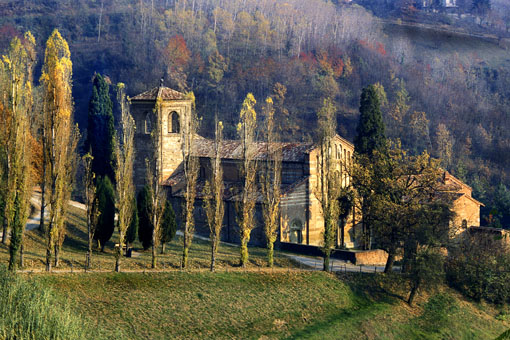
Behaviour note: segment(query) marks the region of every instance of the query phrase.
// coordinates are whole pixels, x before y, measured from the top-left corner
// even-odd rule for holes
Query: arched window
[[[177,112],[173,111],[169,114],[167,125],[168,123],[168,133],[179,133],[180,131],[180,125],[179,116]]]
[[[303,226],[302,222],[298,219],[296,219],[292,221],[290,228],[290,242],[292,243],[296,243],[300,244],[303,242],[303,238],[302,234]]]
[[[149,112],[146,113],[145,122],[145,127],[144,129],[146,134],[150,134],[152,130],[152,124],[150,114]]]

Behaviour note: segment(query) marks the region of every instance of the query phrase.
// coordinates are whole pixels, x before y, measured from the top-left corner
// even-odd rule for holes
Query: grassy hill
[[[420,298],[416,307],[410,307],[401,300],[405,290],[403,285],[390,285],[383,275],[351,275],[338,277],[320,272],[260,273],[255,272],[203,273],[172,272],[155,274],[129,273],[120,274],[106,273],[51,275],[37,276],[36,280],[43,285],[55,289],[57,295],[66,298],[75,313],[82,315],[89,323],[111,337],[119,333],[130,339],[203,339],[207,338],[230,339],[465,339],[494,339],[509,327],[509,323],[495,318],[497,311],[490,306],[468,302],[447,288]]]
[[[73,206],[69,206],[67,233],[63,245],[61,255],[61,265],[55,270],[74,271],[84,271],[87,247],[87,231],[84,211]],[[46,239],[44,235],[37,230],[26,231],[24,238],[25,270],[43,271],[45,267]],[[114,246],[118,241],[118,233],[116,230],[111,239],[106,245],[105,252],[94,251],[91,269],[97,271],[112,271],[115,266],[115,257]],[[167,245],[165,254],[159,254],[158,248],[158,265],[160,269],[169,270],[174,270],[180,267],[180,263],[182,256],[182,237],[177,237]],[[195,239],[190,250],[190,269],[205,269],[210,267],[210,245],[208,241]],[[133,246],[135,251],[132,258],[123,258],[121,266],[123,270],[139,271],[151,268],[151,250],[145,251],[137,240]],[[218,269],[237,269],[239,261],[239,248],[235,246],[220,245],[216,263]],[[267,266],[265,248],[250,248],[250,261],[248,268],[259,268]],[[277,253],[275,257],[275,266],[280,269],[294,266],[287,257]],[[0,243],[0,263],[8,263],[9,256],[8,241],[7,244]]]

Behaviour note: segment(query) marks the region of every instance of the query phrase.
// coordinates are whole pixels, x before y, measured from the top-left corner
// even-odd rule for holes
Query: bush
[[[115,193],[113,185],[108,176],[98,178],[97,185],[98,209],[100,213],[98,219],[97,228],[93,239],[100,241],[101,251],[103,251],[105,245],[110,239],[113,234],[115,226]]]
[[[466,296],[478,301],[482,299],[492,303],[502,304],[510,301],[510,254],[500,241],[491,235],[477,235],[467,236],[458,249],[451,251],[451,255],[447,263],[447,280],[450,285]]]
[[[146,185],[139,193],[137,199],[137,203],[139,222],[138,237],[145,251],[152,245],[152,234],[153,228],[150,216],[151,204],[151,192],[150,187]]]
[[[161,236],[161,242],[164,248],[164,244],[171,241],[175,236],[177,229],[177,224],[176,220],[175,213],[170,202],[167,200],[165,204],[165,208],[162,221]]]
[[[0,266],[0,339],[61,339],[65,340],[84,339],[99,339],[97,334],[93,334],[92,329],[79,317],[71,313],[68,306],[59,303],[50,290],[33,281],[27,281],[7,271],[4,266]]]
[[[134,198],[133,201],[133,208],[132,219],[126,233],[126,240],[125,240],[127,245],[131,245],[136,239],[138,234],[139,219],[138,215],[136,198]]]

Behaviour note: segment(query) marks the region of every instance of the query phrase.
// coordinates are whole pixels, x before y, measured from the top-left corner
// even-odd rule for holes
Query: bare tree
[[[188,264],[188,257],[189,251],[193,238],[195,226],[194,225],[194,206],[196,195],[196,183],[198,178],[199,168],[199,159],[193,156],[192,153],[193,147],[198,129],[199,121],[196,115],[194,94],[192,92],[187,96],[192,102],[192,107],[188,118],[185,120],[181,138],[182,142],[182,147],[183,165],[185,180],[185,194],[184,210],[183,208],[185,221],[183,243],[183,251],[182,268],[186,268]]]
[[[261,177],[261,186],[263,198],[263,206],[264,228],[267,243],[268,259],[268,266],[272,268],[274,260],[274,243],[277,238],[277,233],[279,225],[278,220],[280,213],[281,189],[282,149],[277,142],[275,127],[273,102],[270,97],[266,99],[266,104],[264,110],[266,122],[266,131],[267,135],[266,150],[266,161],[263,175]]]
[[[223,126],[222,122],[216,122],[215,137],[214,156],[211,160],[212,173],[210,178],[207,182],[206,180],[204,205],[209,226],[210,231],[211,249],[211,271],[215,270],[216,255],[220,239],[221,231],[223,223],[224,210],[223,191],[223,172],[221,164],[221,150]]]
[[[115,271],[120,272],[120,263],[125,242],[126,232],[131,222],[133,210],[134,189],[133,180],[134,139],[135,127],[133,119],[129,112],[129,106],[126,99],[124,83],[119,83],[117,87],[117,97],[121,107],[121,127],[115,150],[116,162],[115,174],[116,182],[116,205],[118,216],[119,244],[116,254],[116,258]]]
[[[243,187],[236,205],[237,215],[237,219],[241,243],[240,254],[240,266],[246,267],[249,255],[248,248],[251,232],[254,227],[254,211],[257,197],[256,186],[256,181],[257,165],[254,158],[255,152],[253,145],[254,141],[254,135],[256,124],[256,112],[254,108],[256,101],[253,94],[249,93],[243,103],[240,113],[240,122],[237,127],[237,131],[241,141],[242,153],[242,163],[240,167],[241,178],[243,179]]]

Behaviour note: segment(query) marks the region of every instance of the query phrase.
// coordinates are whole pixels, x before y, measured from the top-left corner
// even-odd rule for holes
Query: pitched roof
[[[276,143],[277,147],[281,150],[283,161],[290,162],[303,162],[306,160],[306,156],[314,147],[313,143]],[[220,149],[220,157],[223,159],[230,159],[235,160],[242,159],[242,145],[240,140],[226,140],[222,142]],[[207,139],[200,139],[195,141],[195,144],[193,152],[195,156],[209,158],[214,157],[214,141]],[[254,142],[253,144],[254,160],[267,160],[267,142]]]
[[[150,90],[146,91],[131,98],[132,101],[154,101],[159,98],[166,100],[184,100],[186,96],[182,93],[167,87],[161,86],[160,87],[156,87]]]

